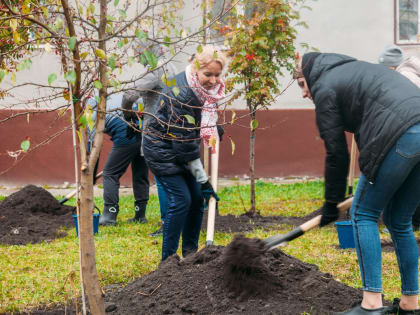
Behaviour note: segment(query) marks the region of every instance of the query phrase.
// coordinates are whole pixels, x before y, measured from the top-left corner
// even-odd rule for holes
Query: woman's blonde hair
[[[214,61],[218,62],[221,66],[223,70],[225,66],[227,61],[227,58],[223,51],[218,47],[210,45],[206,45],[202,47],[202,51],[194,54],[189,58],[190,64],[191,62],[195,70],[198,70],[206,66],[213,61]]]

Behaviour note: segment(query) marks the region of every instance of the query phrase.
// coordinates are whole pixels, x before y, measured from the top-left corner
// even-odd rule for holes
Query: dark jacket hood
[[[308,87],[311,91],[317,80],[327,71],[336,67],[350,62],[357,61],[357,59],[344,55],[332,53],[323,53],[319,54],[313,53],[308,53],[303,56],[302,63],[302,68],[306,67],[304,63],[305,61],[309,69],[303,71],[304,76],[307,82]]]

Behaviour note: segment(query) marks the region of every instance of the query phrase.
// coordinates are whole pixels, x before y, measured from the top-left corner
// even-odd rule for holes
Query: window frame
[[[413,46],[420,45],[420,38],[418,38],[416,42],[411,41],[407,40],[400,40],[399,37],[399,1],[401,0],[394,0],[394,44],[399,45],[409,46]],[[419,4],[419,8],[418,12],[419,16],[418,18],[419,24],[419,28],[418,35],[420,35],[420,2]]]

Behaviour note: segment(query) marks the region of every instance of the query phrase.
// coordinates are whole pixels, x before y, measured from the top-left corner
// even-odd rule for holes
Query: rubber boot
[[[99,220],[99,225],[116,225],[116,221],[119,210],[119,206],[117,205],[113,206],[105,206],[103,212],[100,217]]]
[[[142,224],[147,223],[147,219],[146,219],[145,215],[147,204],[147,202],[135,202],[135,214],[134,218],[127,220],[131,223],[138,223]]]
[[[390,307],[382,307],[377,309],[373,309],[371,310],[362,308],[360,304],[348,311],[332,313],[335,315],[376,315],[391,314],[390,312],[394,308]]]

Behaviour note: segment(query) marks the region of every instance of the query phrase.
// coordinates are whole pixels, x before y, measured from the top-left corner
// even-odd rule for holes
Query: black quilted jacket
[[[185,71],[175,76],[176,80],[176,86],[180,92],[175,96],[176,90],[173,86],[165,88],[154,107],[154,114],[157,118],[150,118],[145,128],[145,133],[143,141],[143,151],[146,162],[153,174],[159,176],[163,176],[181,174],[186,172],[185,166],[188,162],[196,159],[200,157],[200,130],[193,127],[200,127],[202,105],[194,93],[188,85],[185,73]],[[184,128],[193,128],[191,129],[182,129]]]
[[[420,122],[420,89],[409,80],[395,71],[389,69],[384,66],[365,62],[344,55],[324,53],[315,57],[312,67],[305,77],[309,84],[311,93],[315,104],[316,122],[321,136],[324,141],[326,150],[325,173],[325,200],[338,202],[344,199],[349,162],[349,155],[344,131],[354,133],[360,154],[359,159],[360,169],[370,182],[374,182],[378,168],[390,149],[407,129],[413,125]]]

